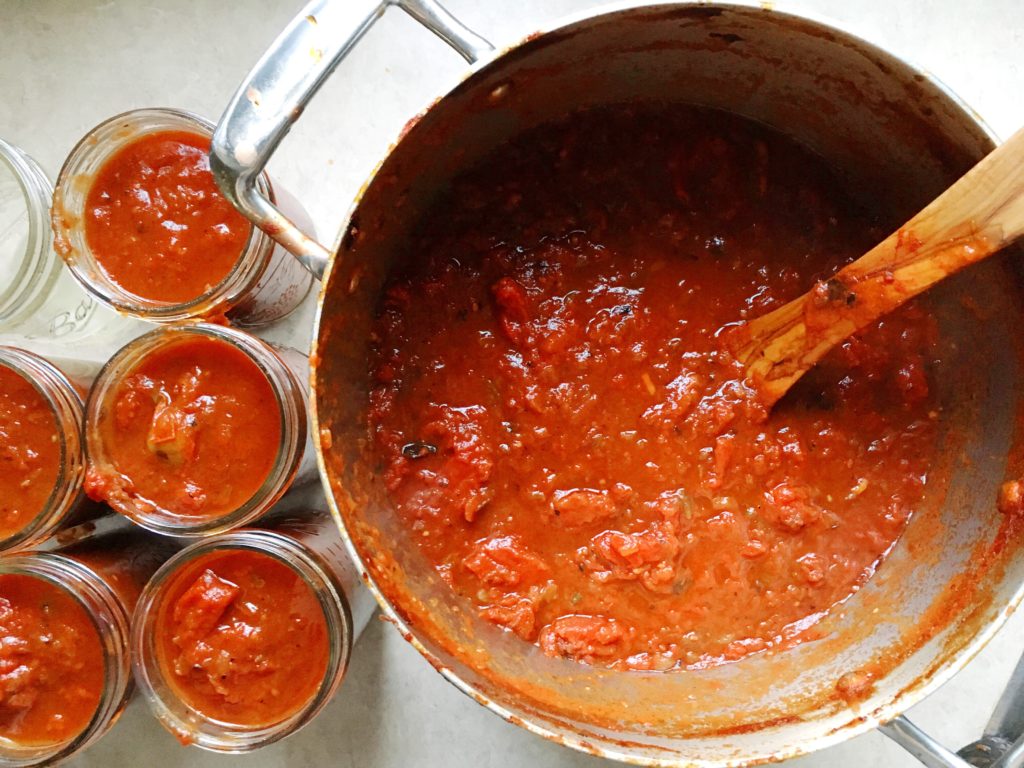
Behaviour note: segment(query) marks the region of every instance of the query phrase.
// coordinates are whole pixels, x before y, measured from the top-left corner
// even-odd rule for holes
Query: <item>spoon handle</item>
[[[737,329],[733,344],[738,359],[746,366],[747,381],[758,390],[766,405],[771,406],[834,346],[948,276],[1006,247],[1024,234],[1024,128],[991,153],[918,214],[867,253],[797,299]]]

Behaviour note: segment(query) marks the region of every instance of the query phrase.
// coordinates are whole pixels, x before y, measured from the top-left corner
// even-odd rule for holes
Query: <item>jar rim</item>
[[[54,190],[50,216],[56,249],[80,285],[104,304],[127,315],[159,323],[172,323],[214,316],[229,311],[263,276],[274,248],[274,240],[248,221],[249,235],[236,263],[224,278],[199,296],[185,302],[166,302],[151,300],[128,291],[108,277],[86,241],[78,207],[82,208],[91,183],[82,191],[78,181],[84,173],[89,176],[97,174],[115,153],[128,144],[144,136],[169,130],[186,130],[211,139],[216,126],[213,122],[193,112],[169,107],[148,107],[123,112],[106,119],[89,130],[74,146],[61,167]],[[257,188],[273,202],[277,199],[270,178],[264,171],[256,180]],[[126,128],[131,132],[119,136]]]
[[[120,474],[107,457],[100,424],[109,414],[110,406],[121,380],[137,368],[149,354],[182,342],[189,337],[201,337],[227,343],[244,354],[266,378],[274,394],[280,415],[281,439],[273,465],[260,486],[249,499],[233,510],[213,517],[187,518],[151,503],[144,506],[118,498],[105,499],[107,504],[142,527],[160,534],[184,537],[198,537],[222,533],[250,522],[264,513],[285,494],[296,475],[306,447],[307,423],[304,395],[297,377],[271,345],[259,338],[234,328],[198,321],[158,327],[126,344],[112,356],[99,372],[85,405],[85,450],[88,472],[98,471],[115,475]]]
[[[348,667],[352,644],[352,617],[343,587],[319,557],[307,546],[286,535],[271,530],[242,529],[196,542],[175,554],[154,574],[140,596],[132,620],[132,660],[137,686],[152,712],[165,728],[181,740],[209,751],[227,753],[245,753],[260,748],[292,734],[312,720],[334,696]],[[273,558],[298,574],[317,597],[328,629],[329,655],[324,677],[313,696],[296,712],[277,722],[259,726],[242,726],[210,718],[175,694],[166,680],[155,646],[155,626],[161,605],[183,568],[206,557],[234,551],[259,553]]]

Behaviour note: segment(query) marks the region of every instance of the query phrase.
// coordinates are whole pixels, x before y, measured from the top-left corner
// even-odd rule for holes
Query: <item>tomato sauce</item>
[[[9,367],[0,364],[0,540],[17,534],[42,512],[55,486],[61,467],[61,450],[56,416],[46,399],[23,375]]]
[[[219,192],[209,166],[210,138],[186,131],[163,131],[142,135],[116,152],[101,168],[87,194],[85,212],[85,237],[89,248],[108,278],[126,291],[147,300],[174,303],[194,301],[225,279],[240,259],[252,230],[249,223]]]
[[[211,554],[187,565],[174,579],[159,607],[155,629],[158,660],[165,678],[178,696],[204,716],[235,725],[264,726],[277,723],[296,713],[314,697],[326,674],[329,652],[328,626],[317,596],[297,572],[269,555],[242,549]]]
[[[0,738],[23,746],[52,745],[67,742],[82,732],[95,715],[104,687],[104,663],[100,635],[85,609],[66,590],[43,578],[20,574],[2,574],[0,580]]]
[[[815,623],[870,579],[923,497],[936,438],[937,324],[920,303],[908,305],[834,351],[768,414],[729,353],[731,329],[796,297],[882,238],[879,215],[853,200],[820,158],[767,128],[725,114],[681,108],[623,107],[579,114],[516,139],[458,179],[417,231],[409,250],[417,255],[394,274],[379,309],[372,363],[369,425],[373,452],[398,514],[443,579],[488,621],[558,657],[622,669],[700,668],[813,639]]]
[[[90,466],[84,486],[94,500],[113,502],[114,506],[133,505],[151,506],[179,517],[212,519],[233,512],[254,496],[273,469],[281,441],[281,412],[269,379],[247,355],[223,340],[193,336],[154,350],[117,385],[112,404],[97,423],[111,471]]]

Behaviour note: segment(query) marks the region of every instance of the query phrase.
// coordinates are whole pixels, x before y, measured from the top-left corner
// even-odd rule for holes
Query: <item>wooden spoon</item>
[[[834,346],[953,273],[1008,246],[1024,234],[1024,128],[989,155],[917,215],[867,253],[797,299],[738,328],[730,341],[738,359],[746,366],[748,384],[756,388],[768,408],[778,401],[790,387]]]

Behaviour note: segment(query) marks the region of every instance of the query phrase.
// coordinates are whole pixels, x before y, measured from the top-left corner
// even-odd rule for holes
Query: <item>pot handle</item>
[[[901,715],[880,726],[879,730],[906,750],[928,768],[972,768],[970,763],[938,742],[905,717]]]
[[[881,726],[880,730],[909,752],[928,768],[1024,768],[1024,655],[1017,665],[986,726],[982,737],[955,753],[943,746],[905,717],[900,716]]]
[[[325,80],[374,23],[393,5],[398,6],[449,44],[470,63],[490,54],[494,47],[459,22],[435,0],[311,0],[266,51],[236,91],[214,131],[209,165],[222,192],[249,220],[292,253],[316,278],[321,279],[332,255],[329,250],[294,224],[266,197],[259,193],[255,183],[275,150]]]

